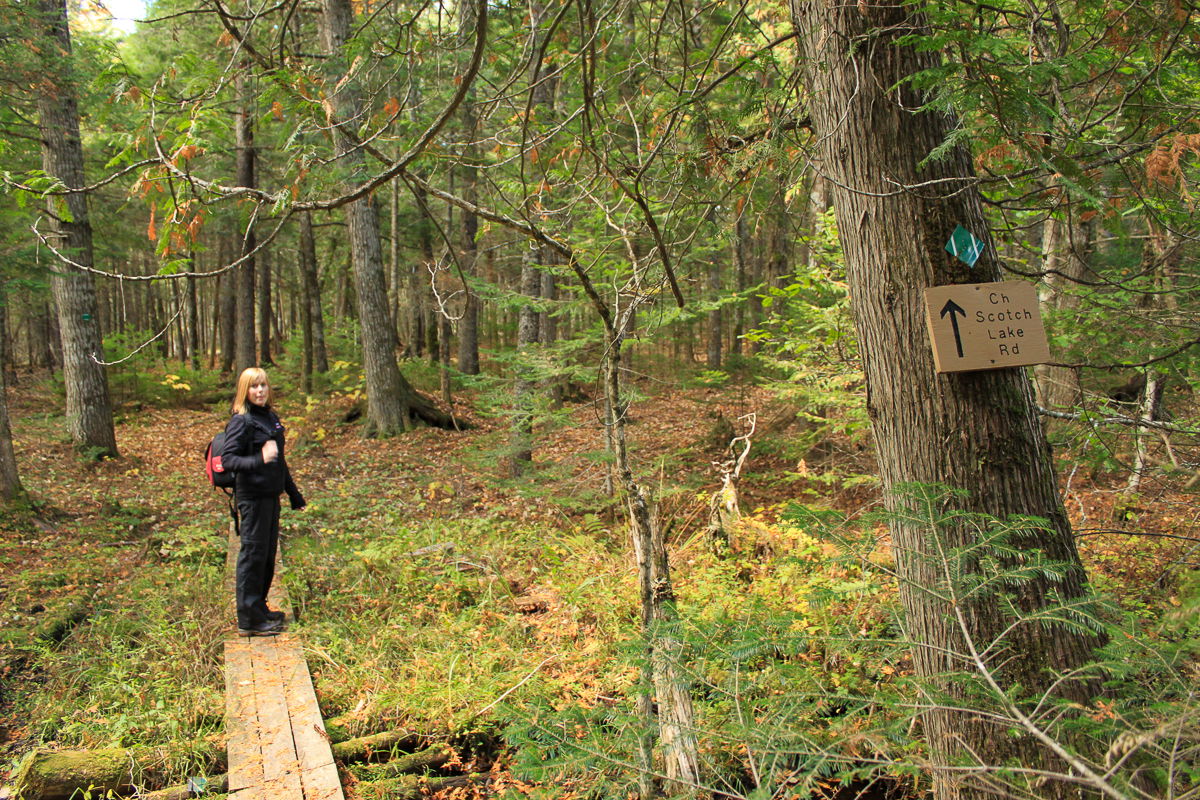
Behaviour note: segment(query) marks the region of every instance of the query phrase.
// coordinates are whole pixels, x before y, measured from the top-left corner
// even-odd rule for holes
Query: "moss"
[[[85,751],[73,750],[56,751],[35,750],[28,755],[17,772],[15,783],[18,797],[28,800],[68,800],[77,790],[93,788],[101,793],[110,790],[117,790],[131,785],[131,763],[130,751],[118,748]]]

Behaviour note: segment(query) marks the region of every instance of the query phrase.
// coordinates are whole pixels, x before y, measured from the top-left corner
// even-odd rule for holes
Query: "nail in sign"
[[[940,373],[981,370],[1037,364],[1050,360],[1049,348],[1041,319],[1035,285],[1022,281],[937,286],[925,290],[926,320],[933,349],[936,371]]]

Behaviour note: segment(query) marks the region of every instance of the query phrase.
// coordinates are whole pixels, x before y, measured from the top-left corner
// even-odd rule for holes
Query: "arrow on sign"
[[[959,328],[958,313],[966,317],[966,311],[951,299],[948,299],[940,312],[940,316],[944,318],[949,313],[957,349],[957,354],[960,359],[964,356],[963,347]]]

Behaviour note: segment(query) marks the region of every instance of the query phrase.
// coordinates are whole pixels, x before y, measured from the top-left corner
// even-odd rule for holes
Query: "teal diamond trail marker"
[[[985,243],[976,237],[962,225],[958,225],[952,234],[945,247],[946,251],[953,255],[969,267],[973,267],[983,251]]]

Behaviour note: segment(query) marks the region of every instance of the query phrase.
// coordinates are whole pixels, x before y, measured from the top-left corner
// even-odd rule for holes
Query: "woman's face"
[[[251,385],[248,391],[248,398],[250,402],[257,406],[262,407],[267,404],[269,397],[269,385],[265,380]]]

